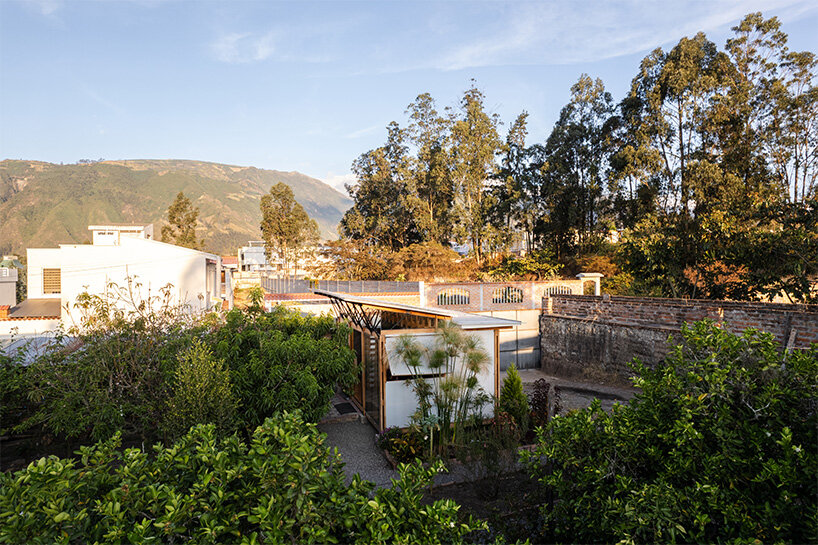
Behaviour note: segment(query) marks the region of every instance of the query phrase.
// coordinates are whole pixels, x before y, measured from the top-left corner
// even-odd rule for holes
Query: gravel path
[[[353,475],[358,474],[364,479],[374,482],[378,487],[391,487],[391,479],[398,477],[397,471],[393,470],[375,444],[375,430],[369,423],[357,420],[348,422],[325,423],[319,424],[318,429],[327,435],[325,443],[329,448],[337,448],[345,465],[344,469],[347,476],[347,483],[351,482]]]

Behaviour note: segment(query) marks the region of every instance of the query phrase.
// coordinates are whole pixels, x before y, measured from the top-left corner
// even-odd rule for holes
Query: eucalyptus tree
[[[504,233],[509,240],[517,233],[522,232],[528,252],[532,252],[535,246],[534,237],[534,227],[538,216],[537,199],[530,170],[529,151],[526,146],[528,112],[523,111],[515,120],[510,127],[501,152],[499,169],[495,177],[495,183],[492,189],[494,197],[494,205],[492,211],[492,220],[496,228]]]
[[[613,100],[600,79],[594,80],[584,73],[571,88],[571,100],[561,111],[560,117],[546,142],[540,168],[545,181],[541,185],[548,212],[547,217],[541,226],[541,233],[552,241],[557,258],[564,258],[576,240],[580,252],[586,251],[599,229],[603,212],[602,199],[608,167],[608,124],[614,110]]]
[[[385,145],[365,153],[358,157],[353,164],[352,169],[356,177],[356,183],[345,186],[355,203],[345,214],[341,221],[340,230],[342,235],[348,238],[361,241],[371,247],[386,247],[394,251],[419,240],[411,210],[407,202],[407,184],[409,157],[405,141],[405,132],[397,123],[393,122],[388,127],[388,137]]]
[[[455,213],[457,217],[456,234],[461,241],[467,241],[471,243],[477,263],[482,263],[484,248],[492,233],[490,214],[493,202],[492,196],[488,189],[488,184],[495,174],[496,168],[495,156],[501,148],[501,141],[498,134],[499,116],[485,112],[483,93],[473,84],[464,94],[460,102],[459,112],[453,113],[452,135],[453,171],[456,191],[455,202]]]
[[[161,228],[161,241],[197,250],[202,248],[204,241],[197,238],[196,231],[198,220],[199,211],[198,207],[194,207],[189,199],[180,191],[173,202],[169,207],[167,211],[168,223]]]
[[[406,185],[406,201],[411,210],[420,235],[424,241],[448,244],[452,238],[454,217],[451,210],[454,200],[454,189],[452,173],[451,138],[451,119],[438,113],[434,100],[429,93],[422,93],[408,107],[405,113],[409,115],[410,121],[407,131],[408,141],[414,148],[416,153],[408,159],[409,172]]]

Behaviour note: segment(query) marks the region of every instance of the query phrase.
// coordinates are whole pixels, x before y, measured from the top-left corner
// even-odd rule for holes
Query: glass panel
[[[377,338],[368,334],[363,332],[364,371],[365,377],[365,410],[370,419],[376,424],[377,429],[380,424],[380,377],[378,361]]]

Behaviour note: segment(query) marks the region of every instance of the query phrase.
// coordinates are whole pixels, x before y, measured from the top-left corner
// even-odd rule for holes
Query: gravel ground
[[[375,444],[375,430],[369,423],[357,420],[349,422],[321,423],[317,428],[327,435],[325,443],[330,448],[337,448],[345,464],[345,472],[347,476],[347,482],[351,482],[353,475],[358,474],[364,479],[374,482],[378,487],[391,487],[391,479],[397,478],[397,471],[393,470]]]

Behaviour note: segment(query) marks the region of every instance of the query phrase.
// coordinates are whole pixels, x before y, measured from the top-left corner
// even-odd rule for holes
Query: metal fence
[[[308,293],[316,289],[344,293],[399,293],[403,292],[418,293],[420,289],[420,282],[374,281],[352,281],[330,280],[308,280],[289,277],[262,277],[262,287],[269,293]]]

